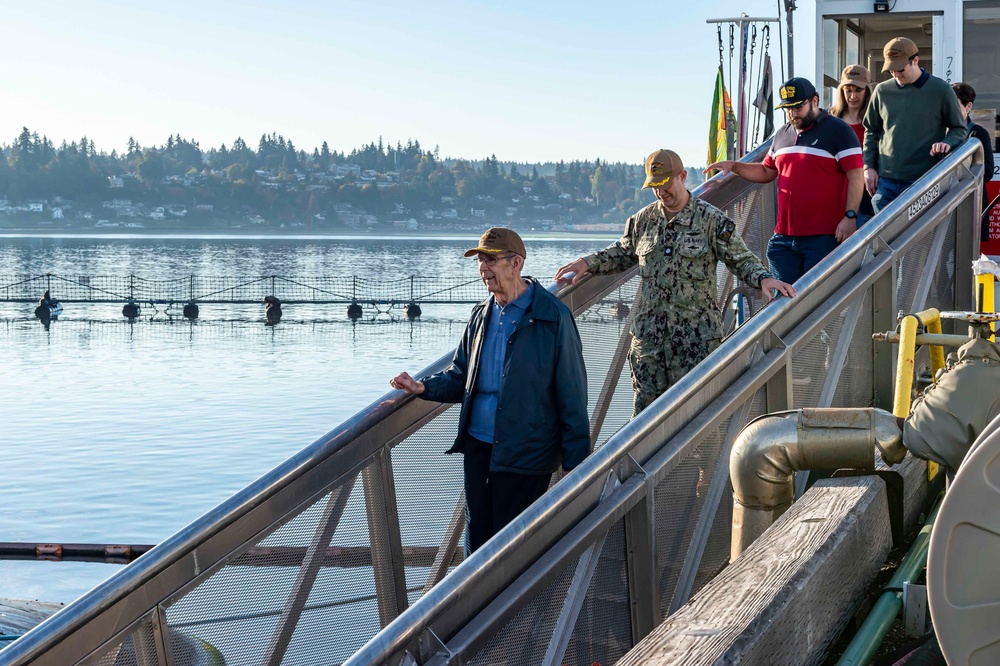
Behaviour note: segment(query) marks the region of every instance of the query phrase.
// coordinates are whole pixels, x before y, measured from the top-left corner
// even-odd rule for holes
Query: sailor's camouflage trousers
[[[720,345],[721,339],[706,339],[682,335],[668,336],[663,343],[655,343],[633,338],[629,352],[629,357],[632,385],[634,391],[633,418],[667,390],[672,385],[678,381]]]

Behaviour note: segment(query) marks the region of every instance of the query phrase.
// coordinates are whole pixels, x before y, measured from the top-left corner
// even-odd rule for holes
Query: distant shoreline
[[[341,232],[319,233],[291,233],[283,231],[263,232],[167,232],[160,230],[131,230],[127,232],[109,232],[25,229],[0,229],[0,239],[31,238],[96,239],[125,240],[143,239],[208,240],[371,240],[392,241],[437,240],[467,241],[480,235],[479,231],[423,231],[417,232],[407,231],[391,233],[361,233]],[[617,240],[621,235],[608,232],[531,231],[519,232],[523,239],[529,241],[562,241]]]

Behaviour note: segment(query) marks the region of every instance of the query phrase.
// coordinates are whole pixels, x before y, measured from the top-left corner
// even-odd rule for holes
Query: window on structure
[[[844,67],[856,64],[863,64],[860,59],[861,58],[860,47],[861,41],[860,32],[860,28],[856,23],[849,21],[845,21],[845,56]]]
[[[976,90],[977,96],[973,111],[973,120],[993,131],[996,143],[997,133],[997,114],[1000,109],[1000,1],[996,0],[982,0],[964,2],[963,79]],[[995,148],[1000,147],[995,143]]]
[[[842,43],[840,39],[841,21],[826,18],[823,22],[823,82],[817,82],[817,88],[823,91],[821,103],[823,107],[828,107],[833,99],[833,95],[839,82],[842,58]]]

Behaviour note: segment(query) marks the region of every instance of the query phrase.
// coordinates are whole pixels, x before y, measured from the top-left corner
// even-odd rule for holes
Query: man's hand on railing
[[[944,142],[937,142],[931,145],[930,155],[944,155],[950,152],[951,146]]]
[[[425,389],[425,385],[421,382],[413,379],[408,373],[402,372],[388,382],[392,387],[396,389],[402,390],[408,394],[419,395],[423,393]]]
[[[878,181],[879,179],[877,170],[870,167],[865,167],[863,172],[864,176],[865,188],[872,197],[876,192]]]
[[[722,172],[724,175],[729,173],[733,170],[733,166],[738,162],[731,160],[722,161],[716,162],[703,169],[703,174],[708,175],[717,170]]]

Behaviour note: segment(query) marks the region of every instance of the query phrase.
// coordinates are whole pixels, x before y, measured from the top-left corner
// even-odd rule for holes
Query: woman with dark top
[[[838,86],[836,99],[829,110],[830,114],[842,119],[850,125],[857,135],[860,144],[864,146],[864,128],[862,122],[871,98],[870,77],[868,70],[860,65],[848,65],[842,72],[840,83]],[[871,196],[865,189],[857,218],[858,229],[874,215]]]
[[[984,210],[990,204],[985,183],[992,179],[994,171],[993,141],[988,131],[971,120],[970,115],[976,96],[975,90],[968,84],[960,82],[952,84],[969,129],[969,137],[978,139],[982,144],[984,152],[984,161],[983,204]],[[981,241],[989,241],[989,224],[987,223],[981,226]]]

